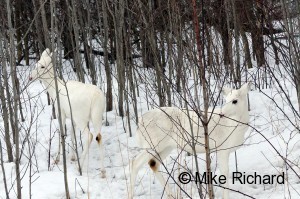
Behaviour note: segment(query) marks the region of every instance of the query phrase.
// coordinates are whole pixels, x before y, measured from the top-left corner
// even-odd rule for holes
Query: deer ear
[[[251,83],[248,82],[244,84],[240,89],[240,90],[243,94],[247,94],[251,87]]]
[[[49,48],[47,48],[43,51],[42,56],[43,57],[51,56],[50,53],[50,52]]]
[[[222,93],[225,97],[226,96],[230,93],[232,89],[227,87],[223,87],[222,89]]]

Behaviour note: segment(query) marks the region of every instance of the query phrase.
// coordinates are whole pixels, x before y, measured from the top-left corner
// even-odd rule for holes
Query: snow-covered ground
[[[263,134],[284,157],[289,159],[294,170],[299,173],[300,135],[290,123],[299,124],[277,90],[275,85],[272,89],[266,89],[261,92],[254,90],[249,92],[250,104],[250,123],[256,130],[250,128],[246,134],[247,139],[244,146],[237,150],[237,163],[238,171],[248,174],[258,173],[262,175],[280,174],[284,172],[287,180],[284,185],[275,183],[270,185],[230,183],[230,188],[257,198],[265,199],[300,198],[300,182],[296,175],[291,171],[261,134]],[[52,119],[52,107],[47,105],[47,97],[39,80],[31,83],[23,92],[21,97],[24,104],[23,109],[26,121],[20,124],[22,141],[27,135],[30,141],[30,148],[27,141],[23,146],[24,152],[21,161],[22,192],[23,198],[29,198],[30,190],[32,198],[40,199],[65,198],[62,160],[57,166],[54,162],[58,146],[59,126],[57,120]],[[114,111],[106,113],[109,126],[103,125],[102,129],[105,149],[105,164],[107,175],[106,179],[100,178],[100,172],[99,153],[96,142],[92,142],[83,174],[79,175],[76,162],[71,161],[70,130],[66,139],[67,147],[68,182],[71,198],[89,198],[93,199],[122,198],[127,198],[129,183],[125,176],[128,171],[128,161],[138,153],[134,137],[129,137],[125,130],[127,128],[126,119],[122,120],[117,114],[116,99]],[[139,173],[135,188],[135,198],[162,198],[163,189],[146,164]],[[9,162],[4,164],[11,199],[16,198],[14,164]],[[146,85],[140,84],[140,96],[138,100],[138,109],[139,115],[147,110],[144,89]],[[297,109],[297,100],[295,91],[289,82],[282,78],[281,80],[287,90],[291,101]],[[32,67],[19,67],[19,72],[22,85],[27,84],[29,71]],[[196,187],[193,183],[182,185],[192,198],[199,198]],[[1,170],[0,177],[0,198],[6,198],[4,189],[3,174]],[[235,156],[231,153],[230,160],[230,173],[236,171]],[[178,152],[174,151],[165,163],[170,170],[173,165],[172,157],[176,157]],[[189,167],[195,171],[194,162],[192,156],[187,156],[185,160]],[[199,153],[200,171],[205,172],[204,155]],[[175,192],[180,193],[183,198],[188,198],[178,188],[173,180],[169,180]],[[230,198],[248,198],[242,194],[230,192]],[[221,198],[222,189],[215,188],[216,198]],[[275,106],[274,101],[282,108],[289,119]],[[213,169],[217,172],[215,162],[215,155],[212,154]],[[178,172],[173,172],[174,178],[178,182]],[[31,165],[29,159],[29,147],[32,154]],[[1,134],[4,121],[0,120]],[[71,123],[67,122],[67,129],[71,129]],[[132,128],[134,134],[135,128],[134,124]],[[115,93],[113,98],[117,98]],[[3,144],[3,134],[1,140]],[[185,152],[182,157],[186,156]],[[27,134],[30,126],[29,134]],[[4,158],[6,154],[4,150]],[[79,139],[79,132],[77,133]]]

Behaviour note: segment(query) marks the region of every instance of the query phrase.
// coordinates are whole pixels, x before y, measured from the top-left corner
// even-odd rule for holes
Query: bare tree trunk
[[[230,81],[237,82],[236,74],[234,68],[233,62],[232,47],[232,36],[230,30],[230,20],[231,16],[229,15],[232,14],[228,11],[230,11],[230,1],[225,1],[225,4],[224,4],[226,12],[225,16],[226,18],[226,22],[228,34],[228,45],[229,65],[230,71],[227,71],[230,76]]]
[[[281,8],[283,13],[285,17],[284,23],[286,28],[287,28],[287,34],[289,45],[289,50],[290,54],[289,54],[291,61],[290,61],[293,68],[292,69],[292,75],[293,79],[296,89],[299,111],[300,113],[300,59],[299,54],[300,50],[299,47],[299,43],[297,43],[297,40],[294,35],[295,33],[294,27],[291,20],[292,20],[289,11],[286,0],[281,0],[282,7]],[[298,21],[298,25],[300,25],[300,20],[299,15],[297,19]],[[298,11],[300,9],[299,4],[299,2],[297,2]]]
[[[129,87],[127,82],[127,87],[126,91],[127,91],[125,94],[126,110],[127,124],[128,126],[129,136],[132,137],[132,133],[131,126],[130,117],[129,104],[129,100],[128,95]]]
[[[80,25],[79,27],[78,21],[77,10],[78,6],[76,6],[76,4],[75,0],[71,0],[72,14],[72,22],[75,38],[75,50],[74,59],[74,63],[76,70],[77,75],[79,80],[80,81],[84,83],[85,82],[84,75],[84,70],[82,66],[81,65],[81,56],[79,51],[80,47],[79,40],[80,42],[79,31]]]
[[[180,92],[181,90],[180,81],[182,77],[183,69],[184,65],[183,64],[183,54],[184,56],[183,49],[182,32],[181,26],[178,26],[176,29],[176,38],[178,47],[177,51],[178,51],[176,62],[176,88],[177,92]],[[181,24],[181,22],[179,21],[178,23]],[[179,18],[180,21],[180,18],[181,17],[177,17]]]
[[[161,31],[160,34],[160,47],[156,49],[161,49],[160,58],[161,56],[161,60],[159,63],[161,69],[162,67],[162,80],[164,95],[164,105],[167,106],[171,106],[171,98],[172,100],[171,89],[172,82],[171,78],[169,78],[167,77],[170,76],[170,70],[168,76],[165,74],[165,69],[167,64],[166,59],[166,53],[167,51],[165,47],[165,41],[167,40],[166,37],[169,37],[163,32],[165,31]],[[168,82],[167,80],[168,79]]]
[[[132,53],[132,48],[133,50],[131,43],[130,34],[132,29],[129,23],[129,27],[126,28],[127,31],[124,32],[125,36],[124,37],[125,49],[124,55],[125,53],[127,67],[127,71],[126,71],[128,83],[129,83],[129,88],[127,92],[128,93],[127,95],[131,94],[132,104],[135,116],[135,122],[137,125],[138,121],[138,113],[137,100],[135,86],[133,78],[134,78],[133,60]],[[128,5],[125,6],[128,7]]]
[[[120,0],[119,2],[114,5],[114,19],[116,46],[117,67],[118,84],[118,88],[119,108],[118,106],[119,111],[119,115],[124,118],[124,110],[123,106],[124,96],[125,76],[124,78],[125,73],[124,66],[125,68],[124,61],[124,48],[123,50],[124,44],[123,34],[124,20],[124,14],[125,10],[124,5],[124,0]]]
[[[70,199],[69,187],[68,186],[67,166],[66,158],[65,139],[65,126],[63,125],[61,109],[59,92],[58,88],[56,64],[56,51],[53,51],[52,64],[53,62],[54,76],[55,85],[56,95],[56,100],[58,111],[58,119],[59,123],[61,140],[63,157],[63,164],[64,178],[64,182],[66,199]],[[50,0],[51,18],[51,34],[53,38],[55,34],[55,28],[56,20],[55,18],[56,14],[54,13],[55,7],[55,2],[52,0]],[[56,43],[52,42],[52,48],[55,49],[55,44]]]
[[[69,2],[70,1],[62,1],[62,2],[61,6],[64,11],[65,9],[65,14],[61,16],[63,16],[65,20],[62,23],[62,30],[63,28],[62,35],[62,42],[64,49],[64,58],[67,59],[74,59],[74,51],[75,47],[74,40],[73,21],[72,16],[72,11],[69,9],[71,6]],[[76,71],[76,67],[73,67],[73,71]]]
[[[156,32],[154,28],[154,19],[153,12],[149,12],[149,23],[145,23],[148,25],[146,26],[148,29],[148,40],[151,48],[150,48],[152,52],[155,66],[156,77],[157,87],[157,92],[159,99],[159,105],[160,107],[164,107],[166,103],[164,88],[165,83],[163,81],[165,80],[164,76],[164,72],[163,67],[160,60],[160,54],[158,51],[157,37]],[[154,10],[154,6],[152,1],[149,1],[149,10]]]
[[[92,26],[91,25],[90,6],[90,4],[89,2],[85,2],[81,3],[85,5],[78,6],[80,5],[76,6],[79,7],[78,12],[79,24],[81,28],[81,34],[83,42],[84,51],[84,55],[86,66],[89,71],[89,74],[92,80],[92,84],[97,85],[97,76],[93,59],[93,55],[92,51],[93,47],[92,45],[91,30]],[[86,7],[87,12],[83,12],[85,11],[83,7]],[[87,19],[83,19],[85,18],[85,15]]]
[[[42,23],[40,17],[36,17],[36,19],[34,21],[35,25],[35,29],[37,36],[38,44],[38,48],[36,52],[38,54],[39,54],[39,50],[43,49],[45,47],[44,42],[43,35],[42,31],[40,27],[42,26],[41,23]],[[34,13],[36,13],[37,14],[39,9],[37,8],[38,2],[37,4],[37,0],[32,0],[33,4]]]
[[[21,97],[19,96],[21,96],[20,89],[19,80],[17,76],[16,77],[15,82],[18,99],[17,100],[19,107],[19,109],[21,120],[23,123],[25,120],[23,113],[22,105],[21,101]]]
[[[221,0],[220,3],[220,21],[221,19],[220,27],[220,31],[222,42],[223,51],[224,63],[227,66],[231,65],[230,64],[230,40],[229,30],[228,19],[227,15],[228,11],[226,4],[226,0]]]
[[[194,28],[196,40],[198,60],[199,73],[202,84],[202,90],[204,105],[204,114],[201,114],[201,111],[198,110],[199,115],[200,113],[201,118],[201,122],[203,126],[204,130],[205,142],[206,167],[206,170],[210,175],[211,171],[211,166],[210,151],[209,140],[208,123],[208,119],[207,114],[209,105],[208,90],[206,81],[205,77],[205,73],[206,65],[205,67],[204,49],[204,45],[203,41],[201,44],[200,35],[200,31],[197,8],[196,1],[197,0],[193,0],[192,2],[193,6],[193,16]],[[213,183],[212,185],[210,181],[208,185],[208,190],[209,198],[212,199],[214,198]],[[195,161],[197,160],[197,156],[196,152],[195,147],[196,144],[194,139],[192,139],[193,143],[192,143],[194,155],[195,157]],[[202,15],[202,25],[205,26],[204,19]],[[202,12],[203,10],[203,5],[204,7],[203,0],[201,2]],[[202,37],[204,40],[204,31],[205,27],[203,27],[203,32]],[[200,193],[200,197],[202,197],[202,193]],[[194,138],[194,135],[191,136]],[[198,96],[197,93],[196,96]]]
[[[9,196],[8,188],[7,187],[6,174],[4,166],[3,155],[2,148],[1,139],[0,141],[0,162],[2,171],[4,186],[6,195],[6,199],[7,199],[11,198]]]
[[[11,9],[10,0],[6,0],[6,4],[8,19],[8,25],[10,30],[10,36],[9,34],[10,42],[10,49],[9,47],[10,55],[10,62],[12,78],[11,77],[12,82],[13,92],[13,110],[14,111],[9,114],[13,114],[14,124],[13,122],[14,127],[15,145],[16,146],[15,151],[15,170],[16,174],[17,190],[17,198],[20,199],[22,198],[21,188],[20,167],[20,157],[19,138],[18,117],[18,98],[16,80],[17,82],[17,77],[15,61],[15,54],[14,35],[15,33],[13,29],[11,17]]]
[[[16,0],[14,8],[16,8],[15,9],[13,13],[15,13],[14,22],[14,24],[16,32],[16,41],[18,45],[16,46],[17,48],[17,60],[21,60],[22,58],[22,34],[21,23],[22,7],[22,2],[20,0]]]
[[[28,34],[27,34],[24,39],[24,50],[25,64],[27,65],[31,64],[29,62],[29,47],[30,49],[29,44],[29,38]]]
[[[66,135],[63,124],[62,125],[62,120],[60,104],[58,89],[57,80],[57,76],[55,71],[54,73],[55,81],[56,97],[57,95],[58,118],[60,129],[61,142],[62,146],[63,162],[64,180],[65,190],[65,194],[67,199],[71,198],[70,197],[69,189],[68,185],[67,168],[66,154],[65,139]],[[55,63],[53,63],[54,68],[55,67]],[[55,57],[55,52],[54,55],[53,57]]]
[[[53,51],[53,56],[52,60],[54,71],[54,76],[56,95],[58,111],[58,119],[59,123],[61,140],[63,157],[63,164],[64,176],[65,194],[67,199],[71,198],[70,197],[68,185],[67,170],[66,156],[65,141],[65,128],[62,122],[62,116],[60,102],[58,87],[57,79],[56,66],[56,53],[57,52]],[[51,0],[51,17],[51,24],[52,30],[54,27],[53,22],[54,24],[53,13],[53,1]],[[51,31],[51,32],[54,36],[53,31]]]
[[[6,69],[6,60],[4,59],[3,58],[0,62],[2,66],[0,69],[0,99],[1,101],[3,118],[5,135],[5,140],[7,152],[8,160],[9,162],[13,162],[13,155],[12,148],[9,131],[9,117],[8,113],[9,113],[7,106],[6,100],[5,98],[4,87],[2,84],[2,70],[3,68]],[[0,52],[3,57],[6,57],[4,52],[1,43],[0,45]],[[0,35],[0,40],[1,42],[3,38],[1,32]],[[9,97],[8,95],[7,97]]]
[[[241,34],[244,48],[245,58],[247,68],[249,69],[253,67],[252,64],[251,60],[251,56],[250,51],[249,44],[246,34],[243,29],[242,27],[241,30]]]
[[[231,5],[233,13],[234,25],[234,36],[235,40],[236,56],[236,66],[232,72],[235,72],[235,82],[234,82],[237,87],[240,88],[241,84],[240,63],[240,49],[239,40],[240,24],[238,20],[236,11],[235,0],[231,0]]]
[[[9,82],[7,70],[6,60],[3,61],[4,65],[2,66],[3,72],[4,89],[6,92],[6,97],[9,114],[8,113],[9,119],[9,121],[13,138],[13,142],[14,144],[16,143],[15,138],[15,130],[13,114],[13,107],[12,109],[13,103],[11,97],[10,91],[10,87],[8,82]],[[8,40],[4,39],[4,49],[9,49],[8,48],[7,41]],[[7,56],[8,56],[8,54],[7,50],[4,51],[6,52],[1,51]]]
[[[41,13],[42,23],[44,35],[44,39],[46,46],[46,48],[51,48],[51,45],[49,36],[48,25],[46,17],[46,13],[44,5],[44,0],[39,0],[39,1],[41,8]],[[39,26],[38,28],[40,28]]]
[[[155,69],[157,86],[156,91],[159,98],[159,106],[163,107],[164,106],[165,106],[166,101],[164,93],[164,85],[166,85],[163,81],[164,72],[162,66],[160,59],[160,54],[158,50],[157,40],[155,31],[154,26],[154,19],[153,12],[154,8],[153,3],[152,1],[149,1],[147,6],[146,9],[150,10],[149,15],[145,15],[144,10],[145,9],[142,1],[138,0],[138,5],[141,11],[142,18],[145,29],[147,32],[141,35],[141,40],[143,51],[142,53],[144,66],[148,68],[150,67]]]
[[[171,85],[173,85],[172,78],[173,80],[174,67],[176,67],[177,67],[176,65],[174,66],[173,63],[173,59],[171,58],[173,54],[172,49],[172,38],[169,38],[172,36],[167,35],[166,37],[167,43],[167,52],[169,56],[168,63],[169,67],[168,82],[168,91],[167,89],[168,97],[168,103],[167,105],[171,107],[172,105],[172,92],[170,91],[174,90],[171,88]],[[180,78],[175,80],[179,81],[179,82],[176,82],[176,85],[177,87],[179,83],[180,84]],[[180,86],[179,87],[180,89]]]
[[[113,108],[113,103],[112,88],[112,84],[111,69],[108,60],[108,32],[109,28],[108,23],[108,17],[106,1],[102,1],[103,22],[104,32],[103,48],[104,50],[104,61],[106,76],[107,85],[106,92],[106,111],[111,111]],[[98,1],[96,1],[98,8],[99,12],[98,13],[100,12],[100,8]],[[100,15],[99,18],[100,20]]]

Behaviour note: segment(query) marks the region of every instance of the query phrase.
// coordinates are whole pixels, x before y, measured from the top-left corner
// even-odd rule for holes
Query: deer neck
[[[248,123],[249,121],[249,113],[248,108],[248,104],[247,100],[244,106],[243,105],[244,109],[242,111],[241,109],[241,114],[242,112],[240,119],[240,121],[244,123]]]
[[[40,79],[46,88],[52,100],[55,100],[56,98],[56,91],[54,75],[49,72],[48,72],[44,74]],[[57,81],[58,89],[59,91],[66,87],[64,83],[61,79],[57,77]]]
[[[247,108],[242,110],[240,110],[240,113],[235,115],[236,116],[229,117],[231,118],[229,122],[233,124],[231,125],[235,125],[237,123],[240,125],[245,125],[249,123],[249,116],[248,105]]]

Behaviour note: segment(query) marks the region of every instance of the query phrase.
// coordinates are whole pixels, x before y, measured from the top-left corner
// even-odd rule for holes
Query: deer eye
[[[232,101],[233,104],[237,104],[238,100],[237,101],[236,99]]]
[[[40,67],[43,69],[46,67],[42,66]]]

